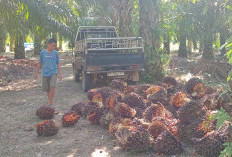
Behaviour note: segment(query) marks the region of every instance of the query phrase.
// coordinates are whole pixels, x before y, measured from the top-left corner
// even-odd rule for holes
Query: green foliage
[[[221,153],[219,157],[226,157],[224,156],[229,157],[231,157],[232,155],[232,143],[230,142],[226,142],[228,143],[224,143],[224,147],[225,145],[226,147]]]
[[[218,130],[226,121],[228,121],[232,122],[232,117],[229,116],[226,111],[222,108],[221,107],[220,111],[215,114],[212,119],[214,120],[216,119],[218,120],[216,126]],[[232,143],[230,142],[226,142],[228,143],[224,143],[224,147],[225,145],[226,147],[221,153],[219,157],[223,157],[228,156],[228,157],[232,156]],[[231,128],[231,124],[229,127]]]
[[[220,111],[219,111],[214,115],[212,119],[215,120],[217,119],[218,120],[216,126],[218,130],[222,125],[223,125],[225,121],[232,121],[232,119],[228,113],[222,108],[221,107]]]
[[[227,57],[229,60],[229,64],[232,64],[232,42],[228,44],[227,47],[228,48]],[[232,70],[231,70],[228,75],[227,80],[229,82],[232,76]]]

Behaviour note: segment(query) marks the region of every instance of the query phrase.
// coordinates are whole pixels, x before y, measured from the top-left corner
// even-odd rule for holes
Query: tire
[[[78,74],[75,72],[74,65],[73,67],[73,75],[75,82],[80,82],[80,74]]]
[[[84,92],[87,92],[90,88],[91,90],[91,77],[88,73],[87,75],[86,72],[82,71],[82,87]]]

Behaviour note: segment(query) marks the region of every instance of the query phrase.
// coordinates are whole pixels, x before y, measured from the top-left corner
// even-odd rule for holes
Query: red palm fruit
[[[146,89],[147,91],[148,87],[149,89],[151,85],[147,84],[145,84],[138,86],[138,87],[135,92],[136,93],[143,97],[145,99],[147,99]]]
[[[107,100],[107,107],[111,109],[113,109],[116,105],[118,103],[123,101],[124,94],[119,91],[116,91],[110,95]]]
[[[187,103],[183,106],[177,111],[178,119],[181,119],[179,120],[183,122],[190,123],[191,121],[195,121],[198,117],[200,120],[200,118],[204,119],[206,115],[206,110],[200,105],[199,101],[192,101],[188,103]]]
[[[232,103],[226,103],[223,107],[223,108],[232,118]]]
[[[223,144],[228,141],[229,137],[229,131],[228,127],[223,127],[223,128],[219,130],[215,130],[208,133],[203,137],[198,139],[193,139],[195,145],[194,145],[196,153],[201,155],[205,157],[217,157],[219,156],[221,152],[225,147]]]
[[[138,86],[130,85],[125,88],[125,92],[126,94],[131,93],[136,91],[137,87]]]
[[[55,135],[58,131],[59,127],[58,124],[57,124],[52,120],[46,120],[42,122],[37,124],[36,127],[36,131],[39,137],[40,136],[51,136]]]
[[[216,97],[217,93],[213,93],[215,94],[208,94],[201,98],[200,100],[200,104],[205,107],[209,110],[214,110],[218,108],[217,98]]]
[[[181,92],[177,92],[175,95],[171,96],[169,104],[173,106],[177,109],[178,109],[188,102],[190,102],[190,100],[186,94]]]
[[[198,126],[198,130],[201,130],[205,132],[205,134],[212,131],[216,129],[216,127],[213,120],[207,119],[205,120],[203,120]]]
[[[149,102],[153,103],[153,104],[161,102],[162,104],[163,102],[166,103],[167,99],[167,97],[166,99],[167,94],[166,90],[162,87],[159,87],[159,90],[157,92],[147,95],[148,101]]]
[[[110,95],[116,91],[111,88],[107,87],[102,87],[104,88],[100,88],[98,92],[101,94],[102,100],[104,105],[107,106],[106,103],[107,105],[107,100]]]
[[[113,108],[112,112],[114,116],[114,117],[129,118],[134,118],[136,114],[136,110],[128,106],[127,104],[123,103],[119,103]]]
[[[154,85],[150,87],[146,90],[146,94],[147,96],[150,95],[154,94],[161,90],[162,87],[155,85]]]
[[[164,109],[165,109],[163,105],[157,104],[153,104],[147,108],[146,109],[143,114],[143,117],[146,121],[151,122],[154,117],[164,117]]]
[[[151,124],[149,125],[148,130],[152,137],[155,139],[164,131],[168,130],[168,127],[160,120],[156,120],[158,119],[154,120],[153,120]]]
[[[85,105],[84,103],[78,103],[74,105],[73,105],[70,110],[71,111],[79,113],[78,114],[78,115],[82,115],[83,107],[84,109]]]
[[[173,155],[180,154],[183,152],[183,146],[181,144],[170,131],[166,130],[167,131],[162,132],[156,139],[154,143],[154,147],[153,147],[155,152],[159,154],[169,155]]]
[[[176,86],[177,84],[177,82],[175,78],[173,77],[168,76],[164,78],[163,81],[165,83],[169,86],[168,87]]]
[[[135,93],[131,93],[127,94],[123,99],[123,102],[129,105],[129,106],[133,108],[136,107],[141,108],[143,110],[146,108],[145,103],[143,97],[142,97]]]
[[[114,117],[111,111],[109,110],[103,114],[100,119],[99,122],[102,127],[108,129],[109,127],[109,125],[114,118]]]
[[[97,93],[99,89],[92,89],[87,92],[87,96],[90,102],[91,101],[92,101],[93,96]]]
[[[110,87],[112,87],[114,89],[118,90],[122,92],[124,92],[124,91],[126,87],[126,83],[121,80],[112,80],[111,85],[110,83]]]
[[[131,150],[135,151],[139,151],[146,150],[150,147],[151,142],[149,132],[145,129],[139,126],[135,125],[127,125],[127,126],[120,128],[116,131],[115,135],[117,140],[123,149],[128,150],[126,151],[131,151]]]
[[[81,114],[82,112],[82,115],[86,117],[88,115],[92,112],[94,112],[98,110],[99,106],[97,103],[92,102],[88,102],[82,109]]]
[[[109,125],[109,133],[114,134],[115,134],[118,129],[128,126],[132,124],[132,120],[128,118],[122,119],[124,118],[117,117],[119,118],[115,118],[114,121],[113,119]]]
[[[80,117],[77,112],[76,112],[70,111],[72,112],[65,113],[62,118],[62,124],[64,127],[68,127],[72,126],[76,124],[80,118]]]
[[[92,124],[99,124],[101,118],[107,111],[108,113],[108,109],[106,108],[100,108],[94,111],[89,113],[88,116],[87,115],[89,122],[90,120]]]
[[[205,85],[206,90],[206,94],[212,94],[217,92],[217,89],[214,88],[210,86]]]
[[[187,144],[193,144],[192,138],[202,138],[205,134],[205,132],[204,131],[199,129],[198,126],[199,128],[200,123],[202,123],[202,120],[198,119],[194,120],[196,121],[191,121],[191,123],[188,123],[180,121],[177,125],[178,132],[178,136],[181,142],[183,142]]]
[[[53,108],[44,106],[42,107],[41,107],[36,111],[36,115],[41,119],[48,120],[46,119],[51,119],[55,116],[54,115],[55,110]]]
[[[136,110],[136,117],[142,117],[142,114],[146,107],[145,102],[143,98],[144,97],[142,97],[135,93],[131,93],[127,94],[123,99],[123,102],[127,104],[130,107]]]
[[[216,109],[220,109],[222,106],[224,108],[226,104],[230,103],[231,101],[232,103],[232,99],[230,94],[228,93],[223,94],[223,92],[219,92],[216,96],[216,98],[218,101],[218,108]]]
[[[199,99],[203,97],[206,93],[206,89],[202,81],[198,78],[193,78],[189,80],[186,84],[186,90],[187,92],[191,97],[195,99]]]
[[[99,105],[99,109],[100,108],[106,107],[106,104],[104,104],[102,95],[99,93],[95,95],[94,95],[92,99],[92,102],[97,103]]]

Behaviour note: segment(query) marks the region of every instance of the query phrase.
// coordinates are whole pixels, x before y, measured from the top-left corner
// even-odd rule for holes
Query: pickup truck
[[[142,37],[117,37],[116,31],[115,27],[109,26],[81,26],[78,30],[75,40],[74,50],[73,69],[74,78],[76,82],[82,80],[82,86],[84,91],[87,91],[95,86],[98,81],[101,80],[106,83],[114,79],[119,79],[135,84],[139,79],[139,71],[144,71],[144,50],[142,41]]]

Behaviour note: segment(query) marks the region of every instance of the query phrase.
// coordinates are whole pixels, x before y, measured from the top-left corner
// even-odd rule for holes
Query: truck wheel
[[[88,73],[87,75],[86,72],[82,72],[82,87],[84,91],[85,92],[89,90],[90,88],[91,90],[91,77]]]
[[[80,82],[80,74],[76,73],[74,67],[73,68],[73,75],[74,79],[76,82]]]

